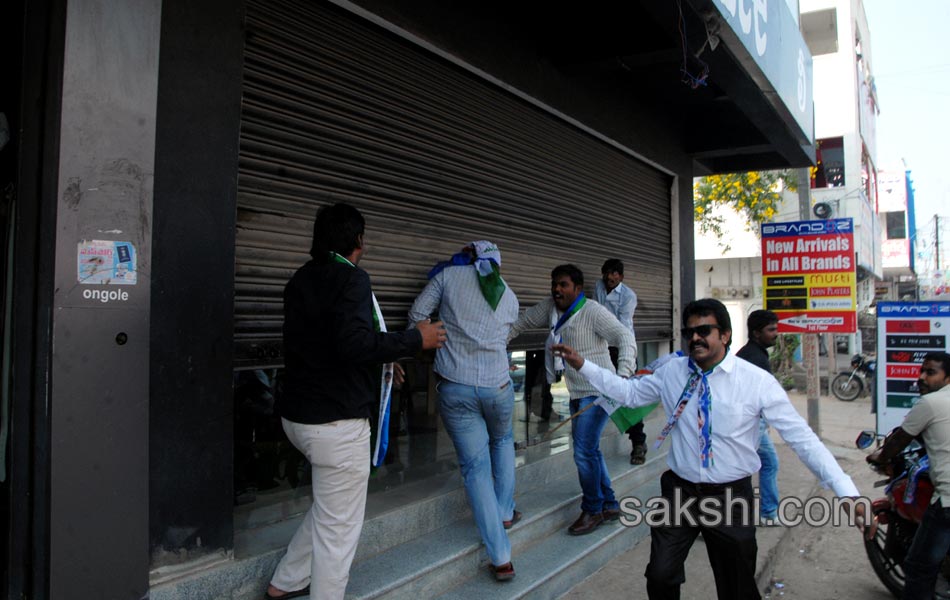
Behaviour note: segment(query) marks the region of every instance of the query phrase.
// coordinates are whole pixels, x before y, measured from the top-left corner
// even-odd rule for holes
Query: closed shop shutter
[[[396,36],[332,6],[309,0],[252,0],[248,3],[237,225],[235,304],[236,367],[281,365],[282,289],[296,268],[308,260],[312,221],[317,207],[346,200],[366,215],[368,250],[361,265],[368,271],[390,328],[405,327],[407,308],[424,285],[427,269],[473,239],[490,239],[500,246],[503,257],[502,274],[526,308],[548,294],[550,268],[571,261],[586,272],[589,294],[605,258],[620,258],[626,265],[626,281],[640,296],[635,321],[639,340],[670,338],[672,303],[670,177],[525,101]],[[519,339],[520,347],[539,346],[540,334]]]

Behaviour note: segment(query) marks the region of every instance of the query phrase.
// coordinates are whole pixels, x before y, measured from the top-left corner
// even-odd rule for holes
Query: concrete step
[[[433,588],[442,591],[477,573],[486,560],[469,509],[458,469],[369,497],[366,516],[348,590],[353,597],[405,597],[409,590]],[[282,504],[280,520],[266,514],[255,525],[236,532],[233,552],[212,560],[199,560],[152,572],[150,596],[153,600],[256,599],[273,572],[302,516],[301,512],[309,508],[309,501]],[[549,533],[565,528],[578,515],[580,492],[568,438],[559,438],[517,451],[517,504],[527,517],[510,532],[517,552]],[[638,484],[640,476],[629,471],[639,471],[657,481],[666,461],[651,450],[647,466],[632,469],[627,462],[631,446],[625,437],[609,425],[600,442],[615,483],[615,491],[621,496]],[[411,568],[423,570],[420,581],[399,561],[401,553],[415,543],[411,551],[430,558],[417,561]],[[662,424],[656,417],[657,410],[647,421],[648,440]],[[446,538],[462,542],[456,546],[444,546],[439,540]],[[375,570],[368,567],[372,559],[379,565]],[[437,561],[445,569],[431,567]],[[438,548],[438,552],[428,552],[427,547]],[[373,583],[362,583],[365,576]]]
[[[611,557],[635,544],[644,528],[628,530],[616,523],[603,526],[590,535],[577,537],[567,535],[566,528],[579,515],[580,491],[572,461],[569,469],[561,470],[561,477],[542,486],[527,489],[517,497],[517,505],[526,517],[509,532],[517,575],[515,581],[502,585],[494,581],[487,569],[487,557],[471,517],[466,515],[431,533],[395,547],[353,566],[346,597],[351,599],[433,597],[444,593],[451,597],[519,597],[518,594],[541,593],[554,597],[583,579]],[[665,469],[665,454],[652,453],[647,465],[632,468],[625,453],[609,458],[608,465],[618,497],[636,495],[645,498],[657,494],[659,474]]]

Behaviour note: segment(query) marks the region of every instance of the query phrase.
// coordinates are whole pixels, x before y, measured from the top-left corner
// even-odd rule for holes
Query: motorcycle
[[[830,386],[834,396],[843,401],[852,401],[860,395],[867,386],[873,395],[873,385],[876,366],[876,360],[868,358],[860,354],[856,354],[850,359],[851,371],[843,371],[834,377]]]
[[[887,475],[887,479],[875,483],[875,487],[884,486],[886,496],[872,501],[872,512],[880,524],[874,539],[864,541],[867,556],[875,573],[888,590],[898,598],[902,596],[905,579],[903,568],[904,560],[934,492],[934,487],[929,475],[929,460],[925,450],[918,442],[913,442],[886,465],[869,465],[877,472]],[[950,557],[944,559],[935,590],[935,599],[950,600]],[[873,431],[867,430],[861,432],[856,441],[856,446],[861,449],[869,448],[879,436]]]

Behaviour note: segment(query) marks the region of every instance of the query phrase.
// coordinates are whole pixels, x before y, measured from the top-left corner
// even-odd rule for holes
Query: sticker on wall
[[[79,243],[78,248],[78,280],[80,284],[110,285],[133,285],[137,284],[136,255],[134,247],[131,243],[122,241],[86,240]]]

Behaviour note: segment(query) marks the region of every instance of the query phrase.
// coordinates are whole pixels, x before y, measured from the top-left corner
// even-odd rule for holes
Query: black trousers
[[[537,414],[543,419],[549,419],[553,409],[553,396],[551,392],[551,385],[547,382],[545,364],[545,355],[543,351],[527,351],[526,358],[524,388],[524,396],[526,408]],[[536,411],[532,405],[532,392],[535,385],[542,385],[540,409]]]
[[[711,527],[698,523],[700,512],[698,506],[699,499],[709,497],[724,498],[726,487],[731,489],[733,498],[745,498],[751,511],[753,496],[751,477],[719,486],[696,485],[684,480],[671,471],[666,471],[661,478],[662,496],[673,503],[675,489],[681,489],[681,499],[698,498],[689,511],[697,520],[696,526],[686,523],[679,526],[668,524],[651,528],[651,557],[646,569],[647,589],[650,600],[679,600],[680,586],[685,580],[684,562],[697,536],[702,533],[715,579],[718,600],[760,600],[761,596],[756,588],[755,573],[757,548],[753,515],[744,520],[741,507],[733,505],[733,522],[731,526],[723,524]]]
[[[646,441],[646,436],[644,432],[644,425],[642,421],[632,426],[625,432],[633,445],[645,445]],[[615,369],[618,367],[619,357],[619,349],[615,347],[609,347],[608,349],[612,363]]]

